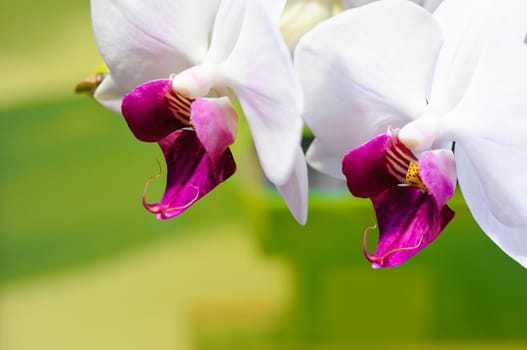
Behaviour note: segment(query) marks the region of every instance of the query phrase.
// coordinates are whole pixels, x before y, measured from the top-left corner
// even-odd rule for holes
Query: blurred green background
[[[243,126],[233,151],[240,171],[176,220],[158,221],[141,207],[140,198],[145,180],[157,171],[156,159],[162,159],[156,145],[140,143],[134,139],[120,116],[107,111],[88,97],[72,94],[74,85],[89,74],[100,61],[91,33],[88,1],[48,1],[24,0],[0,3],[0,119],[2,123],[0,157],[0,350],[44,349],[321,349],[527,349],[526,304],[527,272],[498,249],[477,227],[459,194],[451,202],[458,215],[436,242],[399,268],[374,271],[362,256],[362,231],[373,222],[369,201],[354,199],[345,192],[312,190],[308,226],[300,227],[291,218],[278,195],[264,184]],[[161,195],[164,180],[157,180],[147,198],[153,201]]]

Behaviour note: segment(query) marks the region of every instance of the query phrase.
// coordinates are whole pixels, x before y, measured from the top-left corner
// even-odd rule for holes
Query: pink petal
[[[227,97],[220,98],[199,98],[194,101],[191,106],[191,113],[192,123],[200,142],[211,159],[213,165],[219,163],[228,147],[234,142],[237,128],[237,117],[236,113]]]
[[[421,179],[427,188],[436,200],[438,207],[443,207],[454,194],[456,185],[456,170],[454,156],[451,150],[437,150],[431,151],[423,152],[419,160],[419,171]]]

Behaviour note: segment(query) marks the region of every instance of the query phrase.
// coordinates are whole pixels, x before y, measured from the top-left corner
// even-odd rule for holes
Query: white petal
[[[524,177],[527,172],[527,91],[526,87],[527,75],[527,46],[523,44],[511,45],[494,43],[492,47],[484,50],[467,93],[456,108],[445,119],[448,137],[456,140],[456,154],[459,182],[470,209],[483,230],[503,249],[516,259],[521,255],[524,262],[527,256],[527,182]]]
[[[454,140],[462,147],[476,172],[471,176],[478,177],[488,200],[489,211],[502,223],[511,226],[527,225],[527,183],[524,179],[527,172],[527,102],[527,91],[526,87],[527,75],[527,46],[523,44],[509,45],[494,43],[482,55],[469,88],[463,99],[453,112],[445,117],[446,129]]]
[[[426,9],[431,12],[433,12],[436,10],[443,0],[411,0],[422,6]]]
[[[284,184],[277,187],[282,196],[286,202],[291,212],[295,218],[300,224],[304,225],[307,219],[308,203],[308,190],[307,167],[302,149],[299,146],[296,151],[294,168],[290,176]]]
[[[107,74],[104,78],[102,82],[97,88],[94,93],[94,98],[100,103],[107,108],[117,113],[121,113],[121,106],[123,97],[129,92],[124,89],[116,84],[111,74]]]
[[[522,43],[527,33],[527,0],[505,0],[501,1],[489,0],[447,0],[442,3],[434,14],[441,26],[445,41],[438,58],[430,100],[430,109],[437,114],[443,114],[449,111],[459,102],[470,83],[482,49],[487,41],[497,39],[503,41]]]
[[[267,0],[262,2],[262,5],[266,8],[267,12],[271,18],[271,19],[275,21],[275,23],[278,23],[286,5],[287,0]],[[304,1],[306,0],[301,0]]]
[[[205,60],[218,63],[224,60],[231,52],[237,42],[245,15],[246,5],[249,0],[221,0],[221,1],[215,20],[211,38],[210,49]]]
[[[458,175],[461,190],[470,209],[475,219],[486,234],[507,254],[523,266],[527,268],[527,226],[512,227],[500,222],[490,210],[489,203],[491,199],[488,198],[485,187],[478,176],[473,176],[480,170],[473,166],[470,158],[461,147],[456,147],[456,156]]]
[[[246,4],[253,0],[222,0],[219,7],[215,20],[212,35],[210,47],[206,60],[209,60],[218,63],[225,59],[230,54],[238,39],[246,11]],[[274,23],[277,24],[286,2],[285,0],[268,0],[261,3],[263,10],[265,7],[266,16],[269,16]]]
[[[264,171],[269,180],[278,185],[282,185],[288,179],[293,168],[295,153],[300,141],[303,123],[300,117],[301,94],[299,85],[293,70],[290,54],[273,20],[268,16],[263,15],[266,11],[259,0],[250,0],[247,5],[247,10],[238,41],[232,53],[220,68],[225,85],[231,87],[237,95],[250,127],[258,155]]]
[[[307,151],[306,156],[307,161],[311,167],[318,171],[326,174],[331,176],[335,178],[344,180],[346,179],[342,171],[342,163],[343,157],[329,147],[325,147],[318,137],[311,144]]]
[[[295,66],[304,90],[304,119],[315,135],[324,146],[324,153],[332,153],[334,158],[341,159],[349,151],[376,135],[386,132],[388,127],[400,127],[409,121],[420,116],[426,105],[426,89],[429,76],[441,43],[439,28],[430,13],[407,1],[395,1],[378,2],[347,11],[320,24],[302,38],[295,52]],[[329,174],[340,173],[340,164],[338,169],[327,169]]]
[[[150,80],[160,78],[168,78],[171,73],[176,73],[197,63],[206,53],[209,37],[219,0],[203,0],[190,2],[185,0],[92,0],[91,5],[93,28],[98,47],[115,80],[124,88],[129,91],[141,83]]]

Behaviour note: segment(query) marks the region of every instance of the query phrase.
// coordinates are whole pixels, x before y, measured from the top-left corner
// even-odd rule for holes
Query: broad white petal
[[[307,167],[305,160],[304,155],[300,146],[299,145],[296,151],[294,167],[292,173],[284,184],[277,187],[282,196],[286,202],[291,212],[295,218],[300,224],[304,225],[307,219],[308,203],[308,190]]]
[[[436,114],[441,115],[451,110],[461,99],[469,85],[483,47],[490,40],[496,40],[523,43],[527,33],[527,0],[445,0],[439,7],[434,14],[441,27],[444,38],[444,44],[438,57],[430,99],[430,109]]]
[[[159,78],[168,78],[171,73],[176,73],[195,64],[204,57],[207,48],[214,15],[217,10],[219,0],[203,0],[190,2],[185,0],[92,0],[91,5],[93,29],[98,47],[116,82],[129,91],[142,82]]]
[[[510,45],[494,43],[492,47],[484,50],[467,93],[456,108],[445,119],[445,128],[448,137],[456,141],[456,154],[459,182],[470,209],[483,230],[503,249],[516,259],[520,256],[527,260],[527,182],[524,177],[527,172],[527,91],[526,87],[527,75],[527,44]]]
[[[121,106],[123,98],[128,92],[124,89],[115,83],[111,73],[108,73],[104,78],[101,84],[97,88],[94,93],[94,98],[100,103],[107,108],[117,113],[121,113]]]
[[[410,2],[393,0],[395,1],[377,2],[344,12],[320,24],[302,38],[295,52],[295,67],[301,81],[304,92],[304,118],[316,137],[324,146],[324,153],[332,153],[334,158],[342,158],[350,150],[365,142],[374,136],[385,132],[389,126],[397,128],[420,116],[426,105],[426,90],[429,76],[441,43],[439,27],[430,13]],[[326,173],[333,174],[340,172],[340,164],[338,168]]]
[[[512,227],[500,222],[490,210],[490,200],[487,195],[485,186],[481,181],[480,177],[473,175],[478,173],[479,169],[471,163],[471,159],[461,147],[456,147],[456,156],[458,176],[461,190],[470,209],[474,218],[482,229],[504,252],[523,266],[527,268],[527,226]]]
[[[300,142],[303,122],[300,117],[301,94],[299,85],[293,70],[290,54],[278,30],[276,23],[268,16],[260,0],[252,0],[247,3],[245,19],[241,29],[239,40],[230,56],[220,67],[220,74],[225,85],[233,89],[239,100],[249,125],[263,170],[270,181],[278,185],[283,184],[289,177],[293,168],[296,150]]]
[[[467,93],[456,109],[445,117],[445,128],[450,135],[463,149],[476,172],[470,176],[478,177],[486,195],[489,211],[503,224],[511,226],[527,226],[527,182],[524,177],[527,172],[527,102],[527,91],[526,87],[527,77],[527,44],[508,45],[494,43],[482,55]]]

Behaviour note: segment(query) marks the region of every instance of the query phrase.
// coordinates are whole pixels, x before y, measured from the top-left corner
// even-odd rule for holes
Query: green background
[[[353,348],[450,349],[522,349],[527,347],[527,331],[525,326],[527,281],[526,271],[497,248],[475,224],[459,193],[450,203],[457,215],[437,241],[399,268],[373,271],[362,254],[362,233],[374,221],[369,201],[354,199],[344,191],[311,191],[309,223],[304,227],[295,224],[275,191],[264,184],[244,123],[233,151],[239,170],[235,175],[178,218],[160,222],[142,208],[140,200],[145,179],[158,171],[156,160],[162,157],[156,145],[136,142],[120,116],[105,110],[89,97],[73,95],[73,87],[101,62],[91,35],[88,1],[22,1],[0,4],[0,121],[0,166],[0,350],[41,349],[349,349]],[[148,197],[152,202],[162,194],[163,178],[154,183]]]

